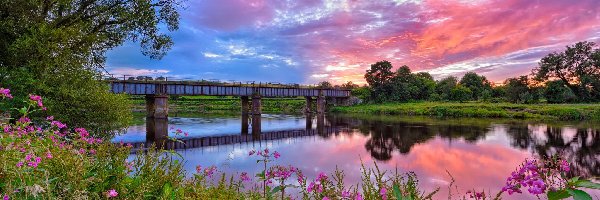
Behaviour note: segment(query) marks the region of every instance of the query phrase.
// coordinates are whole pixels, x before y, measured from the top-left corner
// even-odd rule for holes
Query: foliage
[[[473,95],[473,93],[470,89],[466,87],[461,85],[457,85],[457,86],[451,89],[450,94],[450,100],[462,102],[467,101],[471,99]]]
[[[170,31],[177,29],[179,16],[176,11],[178,4],[175,0],[150,1],[136,0],[90,1],[77,1],[73,0],[51,1],[6,0],[0,3],[0,56],[0,82],[2,86],[12,88],[16,96],[24,96],[29,93],[41,94],[48,99],[48,106],[54,115],[64,119],[71,124],[85,127],[105,133],[123,127],[131,117],[128,113],[127,101],[123,96],[108,94],[106,84],[98,81],[100,73],[103,69],[105,52],[130,40],[141,44],[143,54],[156,58],[161,58],[172,44],[171,39],[160,31],[159,24],[163,24]],[[17,100],[13,105],[22,106],[21,101]]]
[[[548,103],[560,103],[573,102],[576,98],[576,97],[570,89],[566,86],[562,80],[558,80],[554,81],[550,81],[546,82],[546,86],[544,92],[544,96]]]
[[[371,100],[378,102],[382,102],[387,100],[387,95],[391,93],[391,88],[390,83],[394,77],[394,73],[391,71],[392,67],[391,62],[383,60],[371,65],[367,71],[365,75],[365,79],[369,85],[372,90],[371,95]]]
[[[514,103],[538,103],[540,95],[536,87],[531,86],[528,76],[521,76],[517,78],[510,78],[505,81],[505,87],[506,97],[509,102]]]
[[[579,42],[572,46],[567,46],[565,52],[552,53],[542,58],[538,66],[533,71],[535,78],[539,81],[544,81],[556,79],[561,80],[564,85],[570,89],[573,94],[577,97],[579,101],[587,102],[600,100],[600,48],[594,49],[595,43],[591,42]]]
[[[319,83],[317,87],[319,88],[326,89],[333,88],[333,86],[330,82],[326,81],[323,81]]]
[[[352,90],[360,87],[358,86],[360,85],[355,84],[351,81],[348,81],[348,82],[341,85],[342,88],[344,89],[348,89]]]
[[[435,86],[435,92],[439,95],[439,99],[442,100],[450,100],[451,92],[451,90],[455,88],[457,86],[458,82],[457,78],[453,76],[449,76],[449,77],[444,78],[437,82]]]
[[[476,100],[481,99],[482,95],[485,91],[487,91],[491,90],[491,85],[490,83],[485,76],[480,76],[477,74],[473,72],[467,72],[461,79],[459,83],[463,86],[467,88],[472,92],[472,96],[469,98],[472,100]]]
[[[362,100],[364,101],[368,101],[370,99],[371,95],[371,90],[369,87],[365,86],[361,87],[359,87],[352,90],[351,91],[351,95],[357,97]]]

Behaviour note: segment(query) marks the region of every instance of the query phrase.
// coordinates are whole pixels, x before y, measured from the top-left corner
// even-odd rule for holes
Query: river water
[[[259,117],[247,119],[237,115],[170,117],[168,121],[146,120],[129,128],[125,134],[117,136],[113,141],[131,143],[137,146],[157,139],[157,135],[165,134],[182,139],[186,144],[174,144],[170,146],[183,156],[186,170],[192,173],[197,165],[206,166],[216,165],[220,171],[229,173],[246,172],[253,174],[262,170],[256,163],[256,157],[248,157],[248,151],[267,148],[282,154],[276,164],[288,164],[298,167],[311,179],[323,171],[330,174],[337,168],[345,171],[347,185],[358,183],[360,179],[361,162],[368,167],[373,167],[375,161],[380,169],[404,172],[414,171],[420,179],[419,185],[426,191],[432,191],[440,187],[435,199],[448,199],[448,186],[451,180],[449,173],[455,180],[452,191],[454,197],[464,194],[468,189],[497,191],[503,187],[506,179],[525,158],[537,158],[561,152],[572,163],[571,168],[574,173],[586,177],[600,177],[600,123],[586,122],[543,122],[497,119],[438,119],[423,117],[408,117],[349,115],[332,115],[307,117],[302,115],[274,115],[264,114]],[[525,194],[508,196],[504,199],[538,199]],[[186,132],[189,136],[175,135],[176,128]],[[594,198],[598,199],[600,193],[593,191]]]

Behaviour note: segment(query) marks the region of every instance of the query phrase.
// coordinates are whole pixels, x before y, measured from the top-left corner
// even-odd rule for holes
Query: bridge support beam
[[[261,96],[259,95],[253,95],[252,98],[252,115],[261,115],[262,113]]]
[[[159,145],[163,145],[161,143],[167,139],[168,133],[168,119],[164,118],[152,118],[148,117],[147,119],[146,117],[146,141],[150,141],[155,142]]]
[[[241,96],[241,113],[244,114],[248,114],[249,112],[250,105],[249,104],[249,97],[247,96]]]
[[[325,97],[321,95],[317,97],[317,112],[318,114],[322,114],[325,113],[326,108],[325,110],[326,104]]]
[[[312,97],[308,96],[305,96],[306,102],[306,106],[304,110],[305,113],[308,114],[312,113],[312,107],[313,101]]]
[[[166,95],[146,95],[146,105],[147,115],[145,115],[149,118],[164,119],[168,119],[168,96]]]

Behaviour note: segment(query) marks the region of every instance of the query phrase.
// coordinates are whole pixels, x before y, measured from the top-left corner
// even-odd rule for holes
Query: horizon
[[[508,78],[529,74],[540,58],[550,53],[563,51],[566,46],[581,41],[600,42],[600,1],[588,0],[573,2],[557,0],[543,1],[512,0],[508,1],[431,1],[399,0],[370,2],[350,1],[251,1],[238,0],[216,1],[189,0],[182,5],[179,30],[167,34],[173,37],[174,45],[162,60],[153,60],[141,54],[139,44],[129,42],[108,52],[106,68],[111,74],[139,76],[163,76],[178,79],[216,79],[224,81],[248,81],[313,84],[323,81],[339,84],[350,81],[361,85],[365,83],[363,76],[370,65],[378,61],[387,60],[393,64],[394,70],[403,65],[409,66],[413,72],[428,72],[438,79],[449,76],[461,76],[467,72],[473,72],[486,76],[490,81],[498,83]]]

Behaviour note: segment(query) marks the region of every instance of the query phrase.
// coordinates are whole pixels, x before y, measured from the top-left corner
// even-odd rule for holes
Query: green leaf
[[[172,191],[172,187],[170,183],[168,182],[164,184],[163,187],[163,197],[166,197],[164,198],[171,196]]]
[[[549,191],[547,194],[548,200],[558,200],[567,198],[571,196],[566,190],[560,190],[556,191]]]
[[[281,186],[277,186],[273,188],[270,192],[272,194],[274,194],[280,191],[282,188]]]
[[[588,180],[580,180],[575,183],[576,186],[581,187],[593,189],[600,189],[600,184],[592,182]]]
[[[394,184],[393,187],[393,193],[396,198],[396,199],[401,200],[403,199],[402,196],[401,192],[397,184]]]
[[[573,189],[567,189],[567,192],[571,195],[573,196],[574,200],[592,200],[591,196],[585,192],[581,190]]]

